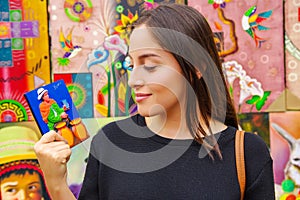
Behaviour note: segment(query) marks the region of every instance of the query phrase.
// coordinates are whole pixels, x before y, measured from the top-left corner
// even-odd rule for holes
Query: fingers
[[[67,144],[67,142],[61,135],[56,132],[52,130],[42,136],[40,140],[39,139],[39,143],[49,143],[55,141],[65,141]]]
[[[70,157],[71,153],[71,152],[70,148],[65,148],[67,149],[63,149],[59,151],[53,152],[51,154],[51,160],[52,160],[57,163],[66,164]]]
[[[40,151],[36,153],[39,161],[41,165],[42,166],[46,165],[50,165],[55,168],[54,166],[57,166],[57,164],[66,164],[70,157],[72,152],[71,153],[71,149],[68,146],[64,144],[65,148],[61,148],[61,146],[59,146],[57,147],[61,149],[50,148],[46,148],[42,151]]]
[[[70,147],[64,138],[60,135],[54,131],[50,131],[42,136],[42,138],[35,144],[34,149],[35,152],[38,158],[39,162],[43,163],[47,163],[51,165],[53,162],[56,163],[66,164],[66,163],[69,159],[71,154],[71,150]]]
[[[63,141],[53,141],[55,142],[48,143],[43,145],[43,148],[52,149],[50,150],[60,151],[65,149],[69,149],[70,148],[68,144],[67,144]]]

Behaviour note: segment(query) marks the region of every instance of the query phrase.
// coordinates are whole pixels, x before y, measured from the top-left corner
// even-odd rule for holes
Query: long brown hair
[[[176,4],[165,4],[151,10],[143,11],[136,22],[134,23],[132,28],[143,24],[147,26],[161,47],[173,54],[181,67],[183,74],[193,90],[187,90],[187,104],[186,109],[187,125],[191,133],[194,137],[196,141],[205,146],[210,156],[213,157],[209,150],[214,150],[222,158],[218,145],[214,137],[206,137],[208,135],[201,124],[200,117],[210,132],[209,123],[210,119],[216,119],[228,126],[238,127],[236,113],[230,96],[226,84],[222,70],[222,66],[214,40],[213,32],[204,17],[195,9],[186,5]],[[188,37],[189,39],[182,37],[178,39],[178,34],[174,34],[174,31]],[[201,48],[197,48],[191,47],[195,41]],[[201,79],[197,74],[198,70],[202,75]],[[200,108],[200,116],[198,116],[197,108]],[[208,139],[208,140],[202,138],[201,135]],[[172,30],[166,33],[165,30]]]

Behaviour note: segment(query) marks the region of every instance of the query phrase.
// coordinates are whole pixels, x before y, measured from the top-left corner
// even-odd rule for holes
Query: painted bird
[[[72,32],[74,28],[75,27],[72,27],[68,34],[66,38],[65,38],[61,27],[60,31],[59,40],[62,48],[64,49],[65,53],[63,57],[64,58],[69,58],[69,59],[76,56],[82,49],[80,46],[73,46],[72,39]]]
[[[265,42],[267,40],[257,36],[256,31],[265,31],[270,29],[270,28],[260,25],[261,22],[269,18],[272,14],[272,10],[268,10],[268,11],[257,14],[255,14],[257,7],[255,6],[253,6],[247,10],[244,14],[242,18],[242,28],[254,39],[256,46],[257,47],[261,47],[261,43]]]

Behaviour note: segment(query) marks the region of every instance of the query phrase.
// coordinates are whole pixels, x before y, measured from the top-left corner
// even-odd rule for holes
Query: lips
[[[141,93],[137,93],[136,92],[135,97],[136,102],[140,102],[146,99],[150,96],[151,96],[151,94]]]

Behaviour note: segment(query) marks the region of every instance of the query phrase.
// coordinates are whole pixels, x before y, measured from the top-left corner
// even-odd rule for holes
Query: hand
[[[68,116],[68,114],[64,112],[63,113],[62,112],[60,116],[62,117],[60,118],[67,118]]]
[[[41,168],[44,174],[47,185],[49,187],[55,188],[61,183],[65,183],[67,175],[67,169],[66,164],[69,159],[71,154],[71,150],[68,144],[63,137],[54,131],[50,131],[42,136],[42,138],[35,144],[34,149],[38,159]]]

